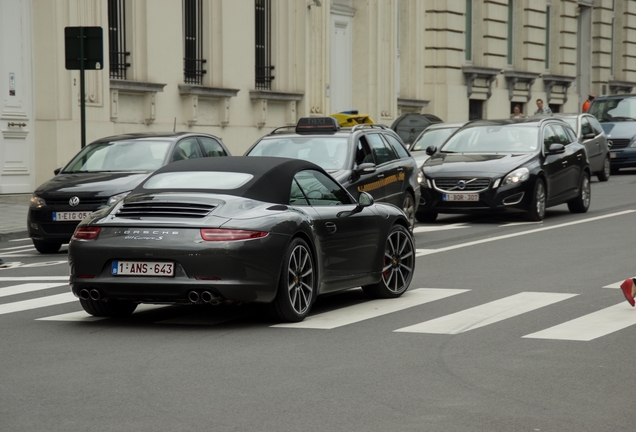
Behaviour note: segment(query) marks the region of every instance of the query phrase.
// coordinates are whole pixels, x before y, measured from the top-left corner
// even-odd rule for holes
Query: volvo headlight
[[[122,199],[130,193],[130,191],[128,191],[110,197],[107,202],[107,205],[110,206],[116,203]]]
[[[46,203],[44,199],[36,195],[32,195],[30,199],[30,205],[29,203],[30,208],[35,209],[40,209],[46,206]]]
[[[426,177],[424,174],[423,169],[419,169],[418,172],[417,180],[421,187],[427,188],[431,188],[431,186],[430,182]]]
[[[524,167],[515,170],[507,175],[504,179],[502,183],[503,186],[513,184],[521,183],[528,180],[530,176],[529,170]]]

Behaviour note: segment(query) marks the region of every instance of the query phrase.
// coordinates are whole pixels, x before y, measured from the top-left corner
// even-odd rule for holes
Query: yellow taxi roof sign
[[[338,113],[331,114],[331,117],[337,118],[338,124],[342,127],[352,127],[358,124],[373,124],[374,122],[368,114],[362,114],[355,110],[350,111],[346,111]]]

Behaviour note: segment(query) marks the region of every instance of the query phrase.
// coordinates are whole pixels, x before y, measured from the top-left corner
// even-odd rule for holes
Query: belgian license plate
[[[53,212],[52,217],[54,221],[80,221],[87,217],[87,216],[93,212],[89,211],[77,211],[75,212]]]
[[[460,193],[446,193],[444,194],[443,195],[443,201],[479,201],[479,194],[475,193],[468,193],[464,194]]]
[[[617,157],[617,153],[615,152],[610,152],[610,158],[613,159]]]
[[[113,261],[111,269],[111,274],[117,276],[159,276],[170,277],[174,276],[174,263],[170,262],[131,261]]]

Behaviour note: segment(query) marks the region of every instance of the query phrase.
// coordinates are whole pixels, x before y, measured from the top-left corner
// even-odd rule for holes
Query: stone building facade
[[[65,164],[80,148],[80,71],[65,69],[64,27],[95,26],[104,28],[104,68],[86,72],[86,133],[88,142],[104,136],[140,131],[195,130],[220,136],[236,156],[242,154],[253,142],[276,127],[294,124],[300,116],[320,116],[353,108],[369,114],[378,123],[390,124],[404,112],[432,113],[451,123],[476,118],[508,118],[515,103],[527,114],[533,114],[537,97],[559,112],[576,112],[589,94],[632,93],[636,80],[636,0],[0,0],[0,42],[19,39],[17,43],[0,43],[0,193],[29,192],[52,176],[54,169]]]

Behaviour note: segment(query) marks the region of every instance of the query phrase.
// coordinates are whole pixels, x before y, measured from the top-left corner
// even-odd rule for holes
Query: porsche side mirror
[[[565,153],[565,147],[563,144],[559,144],[555,143],[556,144],[551,144],[548,150],[548,154],[558,154]]]
[[[359,196],[357,205],[353,210],[349,211],[344,211],[337,213],[336,217],[347,217],[360,212],[366,207],[368,207],[374,204],[374,199],[369,193],[365,192],[361,192]]]
[[[426,148],[426,154],[430,156],[434,155],[437,150],[437,147],[435,146],[430,146]]]

